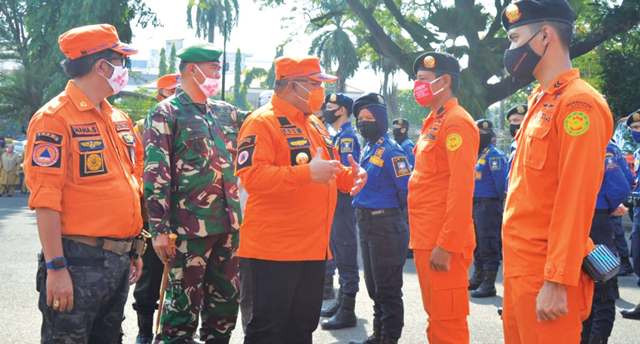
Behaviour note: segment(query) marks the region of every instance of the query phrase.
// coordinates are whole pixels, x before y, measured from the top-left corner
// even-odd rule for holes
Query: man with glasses
[[[135,148],[141,143],[133,136],[133,123],[126,114],[110,105],[106,98],[119,92],[127,83],[128,71],[125,65],[126,57],[137,52],[119,40],[115,27],[105,24],[74,28],[62,34],[57,41],[65,57],[62,65],[66,74],[71,78],[64,91],[46,104],[34,115],[29,125],[24,164],[26,183],[30,190],[29,207],[35,209],[42,250],[37,276],[37,289],[40,293],[38,306],[42,314],[41,341],[45,343],[115,343],[119,340],[121,322],[130,284],[138,280],[142,267],[141,252],[135,249],[142,224],[140,212],[140,187],[135,166],[142,161]]]
[[[329,240],[338,191],[350,192],[352,196],[358,193],[366,181],[366,174],[350,155],[348,168],[340,163],[338,153],[323,123],[313,114],[321,109],[324,99],[323,82],[333,82],[338,78],[322,73],[318,57],[280,57],[275,62],[275,92],[270,103],[255,111],[246,121],[240,130],[236,171],[248,193],[248,198],[239,251],[243,293],[248,296],[241,301],[251,300],[251,313],[244,342],[248,344],[269,343],[312,343],[312,333],[317,327],[320,314],[326,260],[329,256]]]
[[[170,266],[168,283],[161,318],[161,331],[155,339],[157,343],[190,343],[198,326],[198,318],[202,317],[199,339],[208,344],[229,343],[231,333],[235,326],[238,310],[238,261],[235,253],[238,243],[238,231],[241,218],[237,179],[234,175],[235,142],[233,130],[227,124],[229,118],[237,118],[236,108],[227,103],[209,99],[219,92],[222,67],[219,61],[222,52],[208,43],[184,48],[176,54],[180,59],[180,85],[174,95],[160,102],[147,117],[143,134],[145,147],[144,191],[153,246],[159,258]],[[176,251],[172,250],[169,239],[171,233],[177,234]]]

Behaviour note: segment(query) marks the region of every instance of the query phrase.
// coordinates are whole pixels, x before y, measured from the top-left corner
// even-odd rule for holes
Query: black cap
[[[492,132],[493,128],[494,127],[492,122],[486,119],[480,119],[476,121],[476,124],[478,128],[481,132]]]
[[[353,105],[353,100],[349,97],[345,95],[340,93],[336,94],[337,93],[330,93],[332,94],[327,94],[325,97],[325,105],[328,103],[333,103],[338,105],[347,109],[348,114],[351,114],[351,112]]]
[[[359,111],[363,108],[373,105],[378,105],[386,108],[385,102],[383,97],[379,94],[375,93],[368,93],[361,96],[354,101],[353,106],[353,113],[356,117]]]
[[[418,56],[414,62],[413,69],[415,75],[420,70],[422,70],[443,73],[457,75],[460,73],[460,66],[458,60],[452,55],[447,53],[427,52]]]
[[[513,107],[507,112],[505,117],[508,121],[511,115],[520,115],[524,116],[526,113],[528,109],[528,106],[525,104],[521,104]]]
[[[407,119],[403,118],[395,118],[392,123],[394,126],[398,126],[402,128],[409,128],[409,122]]]
[[[513,28],[533,23],[545,21],[553,21],[565,23],[571,25],[576,21],[576,15],[574,11],[566,0],[521,0],[510,4],[502,11],[502,25],[507,31]]]
[[[629,127],[632,123],[636,122],[640,122],[640,109],[639,109],[629,114],[626,123]]]

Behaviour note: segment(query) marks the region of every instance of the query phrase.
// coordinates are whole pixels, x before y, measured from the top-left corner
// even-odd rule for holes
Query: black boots
[[[378,325],[374,319],[374,325],[373,334],[369,336],[366,340],[362,341],[354,342],[356,341],[350,341],[349,344],[380,344],[382,339],[381,334],[381,325]]]
[[[478,288],[482,282],[483,280],[483,273],[481,269],[477,266],[474,266],[474,272],[469,282],[468,290],[474,290]]]
[[[138,335],[136,339],[136,344],[151,344],[153,341],[153,317],[154,313],[144,312],[137,312],[138,326]]]
[[[631,263],[629,257],[621,257],[621,265],[620,270],[617,276],[625,276],[630,274],[633,273],[633,268]]]
[[[335,291],[333,285],[333,278],[329,278],[325,280],[323,291],[323,300],[327,300],[334,299],[335,297]]]
[[[629,319],[640,320],[640,304],[639,304],[634,307],[635,308],[622,310],[620,312],[623,318]]]
[[[355,313],[355,298],[341,293],[339,296],[339,306],[335,314],[331,316],[331,318],[322,321],[321,325],[322,329],[326,330],[330,330],[348,328],[356,326],[357,320]]]
[[[474,298],[483,298],[496,296],[495,282],[497,274],[497,271],[484,271],[483,273],[484,277],[481,283],[478,288],[472,291],[470,295]]]
[[[333,317],[337,312],[340,306],[341,301],[342,303],[342,298],[338,297],[334,302],[325,307],[322,307],[320,314],[321,317]]]

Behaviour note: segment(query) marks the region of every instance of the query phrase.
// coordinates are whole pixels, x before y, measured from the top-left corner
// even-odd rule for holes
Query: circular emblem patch
[[[89,154],[86,158],[86,166],[88,171],[93,171],[91,172],[100,171],[102,168],[103,164],[103,160],[100,154]]]
[[[431,69],[435,67],[436,63],[436,59],[432,56],[426,56],[423,60],[423,64],[425,68]]]
[[[330,102],[331,102],[335,103],[337,100],[337,96],[334,92],[334,94],[331,94],[330,98]]]
[[[446,138],[446,145],[447,149],[451,151],[455,151],[460,148],[463,142],[463,140],[460,134],[456,133],[451,133],[453,134],[449,134]]]
[[[590,124],[589,117],[585,113],[581,112],[572,112],[565,118],[564,123],[564,128],[567,134],[574,136],[578,136],[583,134],[589,130]]]
[[[238,164],[241,165],[245,163],[248,160],[249,156],[249,152],[247,151],[241,151],[238,155],[237,161],[238,159]]]
[[[509,4],[505,10],[505,15],[509,23],[512,24],[518,21],[522,16],[522,14],[519,8],[516,4]]]
[[[38,143],[34,148],[32,155],[32,159],[35,164],[42,167],[49,167],[55,165],[58,161],[60,156],[58,147],[52,144],[48,143]]]
[[[300,165],[308,163],[309,159],[309,155],[307,153],[303,152],[296,154],[296,162],[299,166]]]

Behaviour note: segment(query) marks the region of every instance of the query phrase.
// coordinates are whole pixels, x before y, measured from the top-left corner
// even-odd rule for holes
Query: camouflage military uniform
[[[148,212],[149,225],[152,235],[172,232],[178,235],[177,254],[172,264],[161,318],[162,332],[155,343],[181,343],[190,341],[198,325],[198,316],[202,316],[200,339],[211,343],[226,342],[235,326],[238,310],[238,261],[235,254],[238,243],[238,229],[241,220],[237,181],[233,169],[235,150],[235,137],[238,130],[238,121],[236,109],[227,103],[211,101],[206,105],[195,104],[185,92],[178,88],[175,95],[159,103],[145,121],[144,141],[145,147],[144,190]]]

